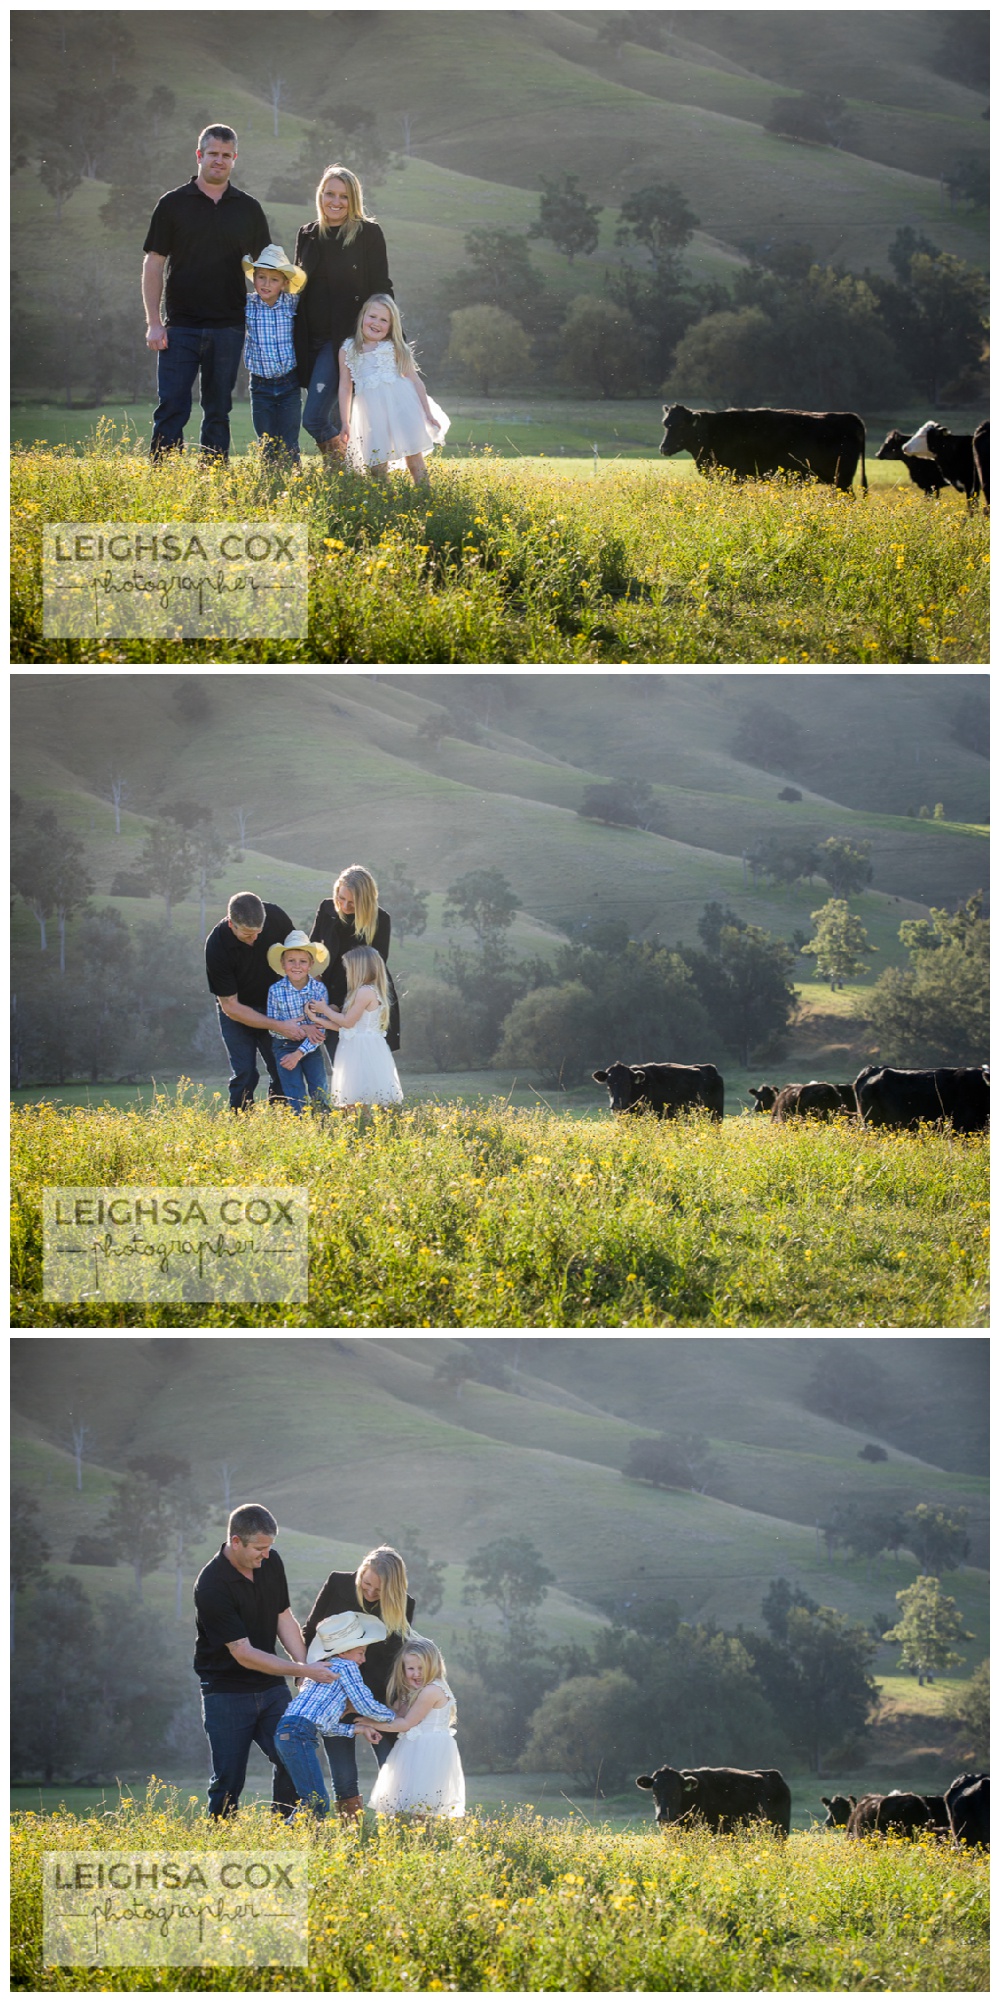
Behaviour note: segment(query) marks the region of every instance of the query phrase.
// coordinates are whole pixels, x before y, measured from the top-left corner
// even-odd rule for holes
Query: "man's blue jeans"
[[[287,1815],[298,1800],[295,1787],[276,1750],[275,1734],[290,1699],[285,1680],[275,1677],[273,1688],[238,1692],[202,1691],[203,1719],[212,1757],[212,1770],[208,1793],[208,1811],[214,1818],[235,1814],[245,1782],[250,1748],[255,1742],[273,1765],[272,1806]]]
[[[306,1110],[307,1088],[323,1113],[329,1110],[326,1064],[321,1046],[309,1052],[290,1070],[281,1068],[280,1059],[298,1049],[297,1043],[272,1035],[272,1049],[285,1095],[295,1112],[301,1114]]]
[[[244,342],[244,328],[229,327],[196,328],[167,325],[168,347],[157,354],[157,384],[159,400],[154,415],[150,453],[154,460],[172,449],[183,449],[183,431],[191,415],[194,382],[199,373],[202,416],[200,444],[203,453],[227,459],[230,445],[229,415]]]
[[[261,442],[265,459],[276,461],[286,453],[294,463],[299,464],[300,394],[297,372],[293,370],[274,379],[251,375],[249,381],[252,418],[255,434]]]
[[[278,1069],[274,1057],[270,1032],[252,1027],[229,1017],[220,1007],[218,1011],[220,1030],[229,1058],[231,1071],[229,1090],[231,1109],[238,1111],[252,1103],[259,1076],[257,1058],[262,1059],[270,1081],[268,1096],[269,1100],[284,1099],[283,1074]]]
[[[302,416],[302,426],[319,446],[340,434],[339,421],[334,421],[334,409],[337,404],[339,388],[339,362],[334,353],[333,345],[330,341],[321,348],[314,363]]]

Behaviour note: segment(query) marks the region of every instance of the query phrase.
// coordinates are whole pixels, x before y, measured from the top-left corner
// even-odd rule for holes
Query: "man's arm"
[[[224,997],[216,995],[218,1004],[227,1017],[251,1027],[274,1031],[279,1028],[274,1019],[239,1002],[236,995]],[[323,1039],[315,1029],[293,1022],[283,1022],[280,1026],[280,1035],[287,1040],[297,1041],[310,1037],[317,1042]]]
[[[294,1662],[299,1663],[305,1662],[307,1652],[301,1628],[290,1608],[286,1608],[279,1616],[277,1622],[277,1636],[285,1650]]]
[[[336,1679],[333,1673],[321,1663],[307,1664],[302,1660],[291,1660],[254,1648],[247,1638],[225,1644],[236,1662],[245,1668],[281,1677],[297,1676],[325,1683]]]
[[[168,344],[168,333],[161,320],[161,300],[166,256],[148,251],[144,257],[141,282],[143,302],[147,321],[146,342],[152,351],[166,351]]]

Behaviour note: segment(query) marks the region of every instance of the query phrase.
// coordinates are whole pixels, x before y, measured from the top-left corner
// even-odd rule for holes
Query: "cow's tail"
[[[861,436],[861,487],[863,492],[868,493],[868,484],[866,470],[866,430],[863,420],[859,420]]]

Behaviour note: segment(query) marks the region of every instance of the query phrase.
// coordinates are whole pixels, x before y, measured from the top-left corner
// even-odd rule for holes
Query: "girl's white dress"
[[[413,379],[399,374],[393,342],[385,340],[369,351],[356,350],[352,340],[344,344],[342,351],[354,384],[347,463],[358,469],[379,465],[402,470],[409,455],[426,454],[443,441],[451,420],[432,399],[428,399],[439,427],[435,434],[430,430]]]
[[[393,1059],[386,1042],[385,1032],[378,1027],[380,1007],[374,1006],[366,1011],[352,1027],[340,1030],[333,1063],[332,1086],[333,1103],[338,1106],[357,1104],[397,1104],[403,1101],[403,1091]]]
[[[456,1705],[447,1684],[437,1681],[428,1686],[445,1693],[448,1701],[429,1711],[413,1729],[397,1737],[376,1782],[368,1805],[386,1816],[415,1811],[448,1818],[464,1817],[466,1793],[464,1774],[455,1738]]]

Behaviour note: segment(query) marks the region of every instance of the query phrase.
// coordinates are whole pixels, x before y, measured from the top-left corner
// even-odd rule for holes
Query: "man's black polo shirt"
[[[204,1690],[230,1693],[274,1688],[279,1678],[259,1670],[241,1666],[230,1653],[227,1644],[245,1637],[255,1649],[275,1654],[278,1618],[290,1605],[283,1562],[273,1548],[251,1578],[244,1577],[226,1557],[224,1544],[217,1556],[206,1565],[196,1579],[194,1588],[197,1628],[194,1668]]]
[[[269,988],[280,976],[274,974],[267,961],[268,948],[284,940],[295,928],[287,913],[279,906],[266,903],[264,926],[254,945],[245,944],[238,939],[226,919],[216,926],[205,941],[206,973],[210,990],[214,995],[228,998],[235,994],[239,1002],[265,1014]]]
[[[256,256],[270,241],[270,231],[263,209],[254,198],[229,184],[217,202],[203,192],[194,176],[186,184],[163,195],[155,207],[143,250],[167,258],[165,322],[178,326],[244,326],[247,290],[241,260],[244,255]]]

